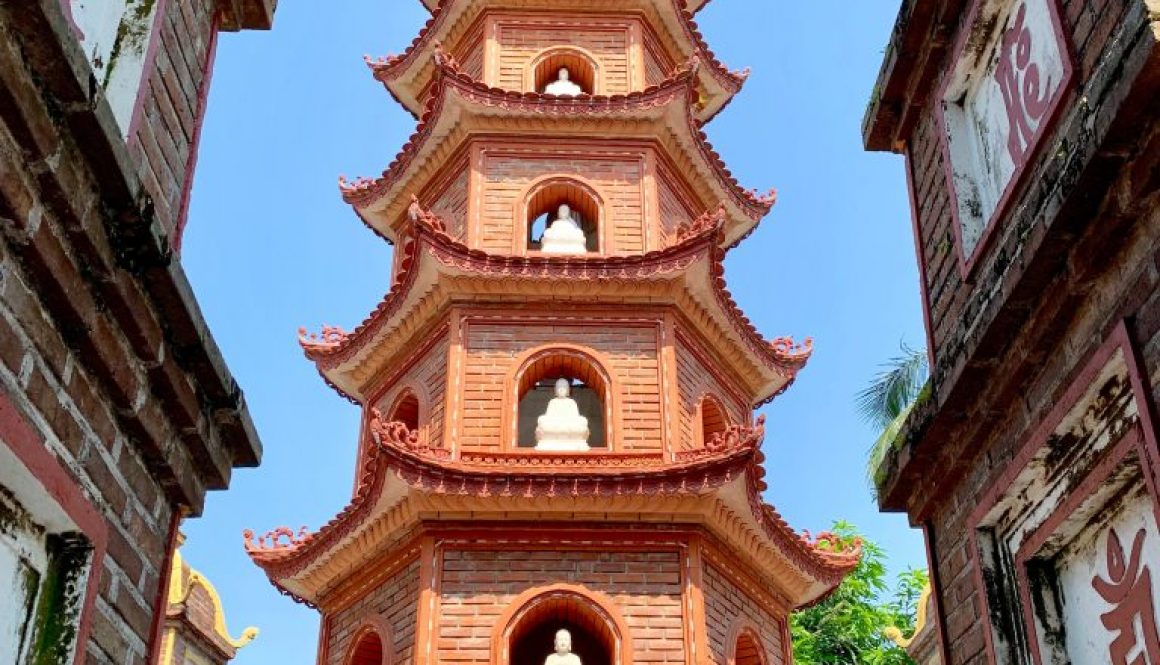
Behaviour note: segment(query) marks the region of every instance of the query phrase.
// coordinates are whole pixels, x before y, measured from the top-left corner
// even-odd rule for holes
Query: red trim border
[[[1064,106],[1063,102],[1070,90],[1075,77],[1076,58],[1071,42],[1063,28],[1060,0],[1046,0],[1059,47],[1063,56],[1063,79],[1050,102],[1050,109],[1029,143],[1025,161],[1017,165],[994,210],[984,226],[978,241],[968,257],[964,249],[958,201],[951,158],[943,100],[949,87],[954,69],[963,56],[983,3],[989,0],[972,0],[971,6],[955,38],[954,54],[943,74],[943,79],[934,102],[939,130],[939,142],[947,185],[961,279],[970,284],[975,269],[992,240],[1001,218],[1006,216],[1015,198],[1015,194],[1028,178],[1028,166],[1040,155],[1043,139],[1057,125]]]
[[[107,524],[102,516],[84,494],[75,478],[46,449],[42,440],[6,394],[0,392],[0,432],[5,437],[3,442],[41,483],[47,493],[82,531],[91,543],[93,550],[84,599],[78,622],[74,663],[80,665],[86,661],[85,655],[96,599],[99,593],[100,581],[108,540]]]

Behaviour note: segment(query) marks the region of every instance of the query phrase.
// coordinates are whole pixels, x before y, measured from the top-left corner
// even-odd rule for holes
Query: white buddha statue
[[[535,432],[536,450],[561,452],[586,451],[590,449],[588,443],[589,434],[588,419],[580,414],[577,403],[570,396],[571,383],[569,379],[561,378],[555,383],[555,397],[550,401],[544,414],[538,418]]]
[[[572,641],[570,632],[565,629],[561,629],[556,632],[554,642],[554,652],[548,655],[544,665],[581,665],[581,660],[576,654],[572,653]]]
[[[570,206],[564,204],[559,206],[557,216],[545,230],[541,239],[541,251],[545,253],[560,254],[587,254],[587,238],[577,221],[573,218]]]
[[[574,96],[583,94],[582,88],[570,80],[570,71],[566,68],[561,68],[558,73],[556,80],[548,84],[543,91],[544,94],[562,96]]]

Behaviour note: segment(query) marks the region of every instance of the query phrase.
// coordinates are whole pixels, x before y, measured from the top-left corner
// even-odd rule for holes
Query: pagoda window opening
[[[535,252],[545,251],[544,234],[562,214],[567,214],[583,233],[582,252],[597,253],[601,251],[599,227],[601,220],[601,207],[598,199],[588,188],[575,181],[567,180],[555,180],[546,183],[532,191],[526,203],[526,249]]]
[[[734,657],[729,665],[764,665],[765,661],[762,649],[758,640],[750,631],[743,631],[737,638]]]
[[[409,430],[414,431],[418,431],[420,422],[420,403],[415,393],[409,390],[406,390],[398,396],[389,412],[388,422],[400,422],[406,425]]]
[[[563,96],[579,94],[596,95],[597,71],[596,61],[589,55],[577,49],[569,48],[549,50],[536,58],[531,65],[529,77],[531,85],[529,91],[547,94],[559,94]],[[560,84],[562,79],[572,85]]]
[[[607,414],[609,382],[601,369],[590,359],[578,353],[561,351],[557,353],[547,353],[535,359],[523,369],[519,376],[517,390],[516,447],[523,449],[537,448],[537,429],[558,394],[560,379],[566,380],[569,388],[567,398],[574,402],[579,416],[585,419],[588,431],[587,444],[589,448],[608,449]]]
[[[536,600],[525,610],[509,633],[508,643],[509,665],[543,665],[548,655],[554,652],[556,636],[560,630],[567,630],[571,638],[571,652],[577,656],[583,665],[614,665],[619,640],[607,618],[600,614],[581,598],[567,594],[552,594]]]
[[[387,665],[386,652],[382,639],[378,632],[372,627],[367,627],[357,634],[353,642],[348,656],[344,665]]]
[[[731,425],[729,417],[719,401],[713,396],[707,395],[702,398],[700,409],[700,418],[702,441],[703,446],[709,444],[715,435],[725,432]]]

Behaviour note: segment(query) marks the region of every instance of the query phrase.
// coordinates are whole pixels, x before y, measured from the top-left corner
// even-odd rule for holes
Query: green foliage
[[[821,603],[793,615],[791,624],[795,661],[800,665],[909,665],[913,662],[904,651],[888,640],[883,632],[886,627],[895,626],[908,635],[913,632],[918,598],[927,581],[926,572],[919,570],[908,570],[900,575],[891,589],[887,583],[886,554],[878,545],[863,539],[862,546],[863,554],[859,564],[834,593]],[[859,535],[853,526],[844,522],[836,522],[832,530],[844,544],[852,544]]]
[[[856,399],[859,412],[866,420],[880,428],[886,429],[913,403],[926,382],[929,372],[927,355],[924,351],[913,349],[903,343],[901,347],[901,355],[890,360],[869,386],[858,394]]]

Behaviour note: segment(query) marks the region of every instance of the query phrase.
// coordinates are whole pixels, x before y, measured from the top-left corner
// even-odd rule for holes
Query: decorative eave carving
[[[652,503],[663,497],[685,497],[701,507],[710,527],[724,529],[775,558],[763,559],[778,571],[796,570],[803,579],[797,585],[799,603],[813,602],[836,586],[860,559],[860,545],[851,550],[838,549],[824,534],[816,540],[795,533],[775,509],[762,501],[761,494],[766,488],[760,450],[765,425],[759,420],[753,428],[737,427],[715,442],[716,448],[672,462],[640,462],[638,468],[628,472],[614,454],[527,455],[517,460],[499,455],[494,459],[452,459],[444,450],[425,447],[402,423],[385,423],[376,415],[369,430],[373,445],[366,446],[364,473],[351,503],[318,532],[307,534],[279,530],[275,542],[255,545],[251,532],[246,534],[246,552],[280,590],[302,602],[317,602],[287,588],[302,588],[293,581],[344,549],[343,541],[370,525],[377,512],[386,515],[399,508],[414,521],[416,514],[402,506],[408,498],[378,509],[386,482],[401,483],[411,497],[462,497],[478,510],[485,510],[488,501],[511,501],[528,510],[528,499],[579,501],[589,498],[601,498],[608,512],[614,512],[619,500],[631,511],[642,509],[636,498]],[[749,516],[740,515],[716,492],[742,478]],[[569,462],[564,457],[585,458],[584,464]],[[755,525],[760,532],[752,533],[749,525]]]
[[[689,313],[705,312],[704,316],[693,317],[701,325],[726,334],[708,337],[738,339],[743,350],[744,373],[763,375],[752,396],[758,404],[777,396],[806,364],[813,349],[810,340],[800,345],[785,337],[767,341],[740,309],[726,287],[723,263],[725,253],[719,242],[724,221],[723,212],[707,213],[677,232],[677,242],[662,250],[641,255],[611,256],[519,256],[497,255],[471,249],[446,235],[442,221],[413,202],[410,236],[398,249],[402,254],[398,276],[390,291],[370,315],[350,333],[327,325],[321,334],[310,335],[300,330],[300,342],[308,358],[317,364],[319,372],[346,395],[357,397],[357,387],[345,376],[388,334],[397,335],[399,326],[409,320],[412,331],[427,320],[417,312],[433,315],[442,309],[450,271],[491,281],[510,280],[540,284],[590,282],[609,288],[619,283],[636,290],[649,280],[694,280],[701,295],[678,296],[675,303]],[[687,273],[698,262],[708,266],[708,283]]]
[[[687,11],[694,14],[698,12],[709,3],[709,0],[687,0],[684,4]],[[445,0],[419,0],[429,12],[434,12],[438,10],[439,6],[445,2]]]
[[[749,70],[733,70],[724,65],[708,46],[692,15],[703,3],[696,2],[697,8],[688,7],[684,0],[648,0],[638,3],[627,3],[623,0],[586,0],[575,7],[590,11],[643,11],[655,28],[661,28],[671,54],[679,53],[677,60],[695,58],[707,64],[698,75],[698,87],[706,92],[702,103],[696,111],[697,122],[704,125],[726,107],[743,86],[749,75]],[[480,0],[445,0],[432,9],[432,14],[412,43],[400,54],[365,59],[376,80],[382,82],[394,99],[418,118],[423,112],[422,93],[436,73],[431,71],[431,57],[443,44],[454,45],[460,41],[485,8]],[[542,0],[507,0],[500,6],[491,8],[505,10],[532,9],[544,6]],[[555,10],[568,10],[556,0],[551,6]]]
[[[458,69],[453,60],[436,51],[437,74],[432,94],[415,132],[379,178],[338,179],[343,200],[352,205],[361,219],[376,233],[392,242],[397,239],[398,206],[405,200],[404,190],[421,177],[422,166],[448,154],[474,132],[485,133],[496,110],[503,111],[503,131],[539,135],[548,121],[556,132],[568,132],[560,123],[572,122],[576,131],[595,135],[654,140],[659,136],[666,150],[680,152],[712,199],[724,201],[729,215],[723,244],[730,247],[748,236],[776,202],[776,191],[761,193],[743,188],[708,141],[692,113],[699,62],[693,59],[662,83],[628,95],[567,97],[505,91],[486,86]]]

